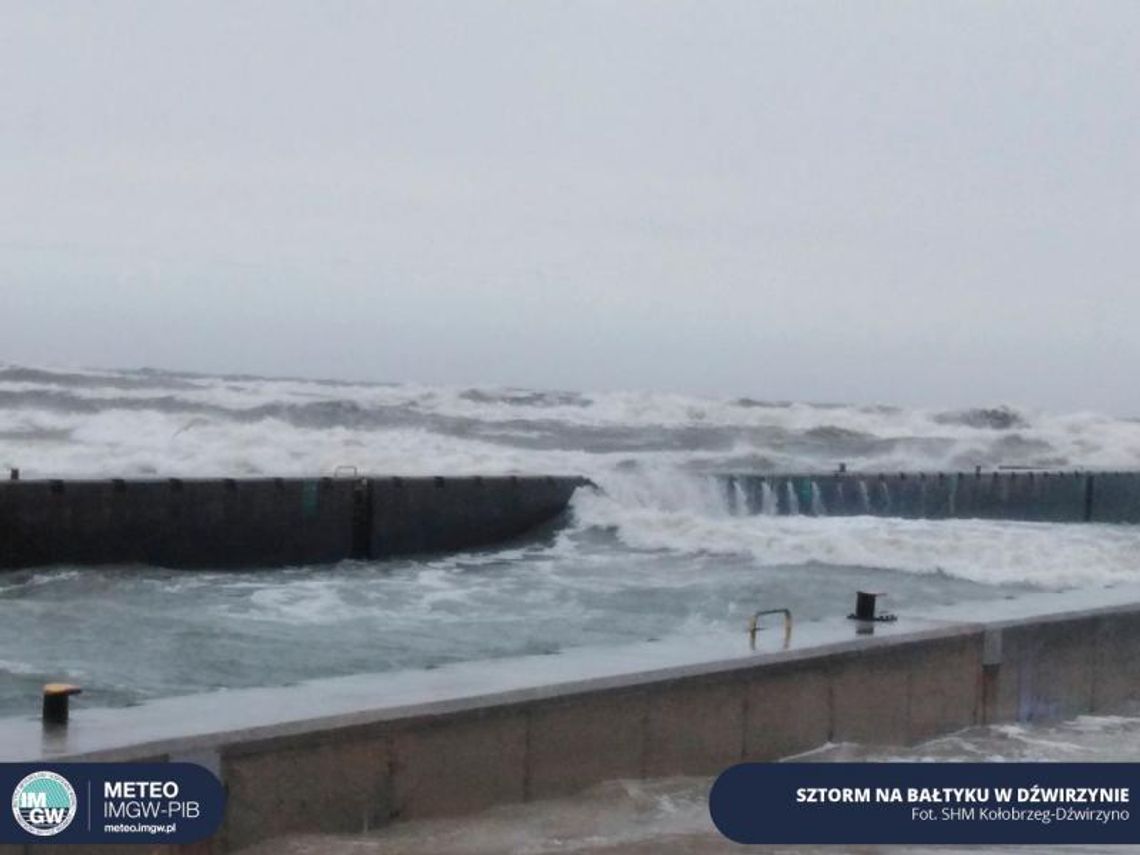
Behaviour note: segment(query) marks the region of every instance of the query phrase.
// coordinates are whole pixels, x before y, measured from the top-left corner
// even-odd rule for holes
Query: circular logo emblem
[[[77,811],[77,796],[71,784],[63,777],[52,772],[40,771],[23,778],[16,787],[12,799],[12,810],[17,823],[28,833],[38,836],[50,836],[60,833],[70,825]]]

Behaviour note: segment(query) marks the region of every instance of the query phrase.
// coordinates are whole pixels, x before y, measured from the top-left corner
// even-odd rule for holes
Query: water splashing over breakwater
[[[319,676],[433,666],[463,660],[539,654],[544,658],[656,639],[665,645],[708,633],[741,638],[747,615],[762,605],[788,606],[801,619],[847,613],[854,589],[890,590],[893,608],[993,598],[1027,590],[1134,581],[1140,540],[1131,527],[1038,524],[981,519],[894,519],[848,514],[878,511],[882,496],[872,472],[963,470],[1000,463],[1066,466],[1140,466],[1140,423],[1097,414],[989,413],[702,398],[645,392],[579,393],[109,371],[57,371],[0,366],[0,467],[19,467],[25,478],[318,476],[349,464],[365,475],[575,474],[589,477],[603,489],[577,491],[566,526],[504,548],[385,562],[356,562],[253,573],[175,572],[142,567],[64,568],[0,575],[1,642],[0,709],[23,712],[43,682],[61,678],[85,685],[84,703],[112,704],[186,691],[287,682]],[[891,481],[888,493],[895,508],[906,503],[914,485]],[[824,476],[842,459],[863,485]],[[762,477],[775,471],[814,473],[801,482]],[[964,485],[955,492],[958,513],[969,511]],[[922,494],[932,509],[939,491],[930,480]],[[762,473],[728,483],[715,473]],[[162,643],[137,645],[139,633]]]

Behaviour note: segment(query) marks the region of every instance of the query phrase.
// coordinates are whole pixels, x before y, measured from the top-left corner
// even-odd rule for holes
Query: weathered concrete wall
[[[759,514],[765,510],[764,494],[769,496],[768,506],[779,514],[872,515],[936,519],[949,518],[1009,519],[1031,521],[1140,523],[1140,472],[974,471],[965,473],[866,473],[731,475],[720,476],[730,507],[737,513]]]
[[[445,815],[481,809],[491,804],[559,796],[608,779],[683,774],[714,775],[735,762],[772,760],[838,740],[886,744],[912,743],[980,723],[1027,721],[1123,710],[1140,699],[1140,607],[983,626],[958,626],[913,637],[879,640],[727,665],[723,662],[662,677],[637,677],[596,689],[586,687],[534,701],[513,700],[474,709],[231,746],[221,749],[232,801],[222,847],[240,847],[269,836],[307,830],[354,831],[402,818]],[[313,781],[334,779],[321,770],[339,769],[355,794],[345,804],[322,787],[321,796],[303,797]],[[321,807],[336,800],[336,811]]]
[[[505,478],[455,479],[275,479],[56,481],[0,481],[0,569],[64,563],[80,565],[138,563],[175,567],[245,567],[299,565],[477,547],[517,536],[558,515],[565,507],[581,478]]]
[[[850,640],[822,646],[481,697],[460,698],[286,726],[274,726],[133,749],[136,757],[185,757],[187,752],[210,753],[226,784],[230,799],[223,831],[211,844],[217,853],[235,850],[268,838],[298,832],[357,832],[402,819],[466,813],[496,804],[561,796],[609,779],[716,774],[735,762],[775,760],[834,741],[892,744],[914,743],[976,724],[1040,720],[1127,710],[1140,701],[1140,610],[1139,604],[981,624],[925,622],[928,628],[891,637],[858,636],[849,624]],[[131,760],[131,748],[118,748],[105,756]]]

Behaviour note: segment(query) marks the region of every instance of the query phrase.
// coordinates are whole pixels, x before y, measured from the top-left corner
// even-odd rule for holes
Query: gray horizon
[[[863,2],[447,2],[45,3],[10,0],[0,21],[0,360],[23,365],[83,365],[368,380],[589,390],[644,389],[763,399],[939,406],[996,404],[1137,414],[1140,398],[1126,371],[1140,357],[1137,235],[1140,231],[1140,6],[1122,2]]]

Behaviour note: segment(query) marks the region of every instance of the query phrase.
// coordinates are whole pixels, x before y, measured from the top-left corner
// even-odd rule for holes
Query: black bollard
[[[874,593],[857,591],[856,611],[848,616],[849,619],[868,622],[889,622],[894,621],[898,618],[892,614],[876,615],[876,601],[878,597],[886,595],[882,593]]]
[[[877,594],[859,591],[857,595],[855,615],[855,619],[869,621],[873,621],[875,618]]]
[[[62,683],[50,683],[43,686],[42,707],[42,721],[45,726],[67,725],[69,717],[69,699],[71,695],[81,694],[82,690],[80,686]]]

